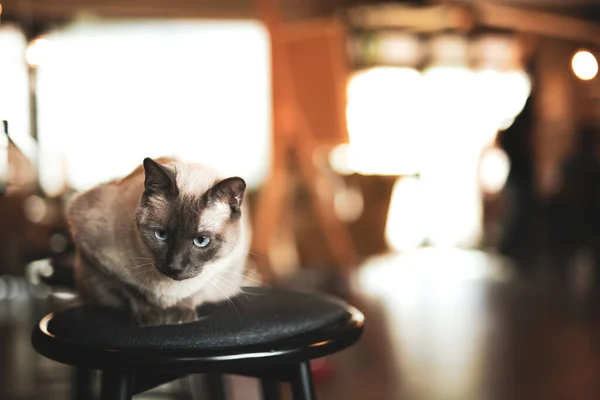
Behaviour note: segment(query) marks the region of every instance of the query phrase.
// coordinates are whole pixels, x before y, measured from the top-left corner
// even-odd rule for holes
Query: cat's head
[[[144,172],[144,191],[136,213],[137,224],[142,240],[153,256],[156,266],[161,273],[175,280],[182,280],[192,278],[200,274],[205,266],[227,256],[234,249],[241,236],[241,207],[246,186],[243,178],[235,177],[220,180],[213,170],[205,166],[189,164],[165,165],[160,164],[147,157],[143,162]]]

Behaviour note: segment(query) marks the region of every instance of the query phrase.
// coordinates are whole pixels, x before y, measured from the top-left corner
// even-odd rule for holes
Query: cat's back
[[[105,229],[110,225],[114,215],[114,209],[119,196],[118,186],[113,182],[99,185],[85,191],[75,194],[67,205],[66,210],[66,216],[72,232],[76,238],[87,232],[99,232]]]
[[[137,203],[143,191],[144,171],[143,166],[139,165],[130,173],[124,177],[112,180],[108,182],[102,183],[82,192],[75,194],[67,206],[66,210],[68,218],[75,218],[90,211],[98,210],[102,210],[107,206],[111,206],[122,205],[123,201],[128,197],[134,197]],[[167,157],[157,158],[157,162],[164,164],[176,164],[177,160]]]

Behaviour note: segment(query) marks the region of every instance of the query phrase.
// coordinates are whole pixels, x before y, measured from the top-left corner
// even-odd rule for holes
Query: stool
[[[337,352],[355,343],[362,333],[364,317],[360,311],[333,297],[262,287],[246,287],[241,294],[225,302],[204,305],[198,308],[199,320],[193,323],[152,327],[139,327],[132,324],[127,314],[117,310],[88,305],[75,307],[44,317],[33,331],[32,342],[36,351],[50,359],[77,367],[79,380],[78,397],[89,399],[92,395],[92,370],[101,370],[101,400],[123,400],[167,382],[195,373],[206,373],[210,395],[216,400],[226,399],[222,376],[226,373],[260,378],[264,400],[275,400],[279,398],[279,382],[291,383],[293,400],[311,400],[315,398],[309,361]]]

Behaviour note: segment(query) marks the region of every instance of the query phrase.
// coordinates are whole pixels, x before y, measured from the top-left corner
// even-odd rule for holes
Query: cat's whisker
[[[144,263],[130,267],[131,272],[132,271],[139,276],[146,276],[146,274],[154,274],[155,272],[156,266],[154,262],[150,262]]]
[[[133,273],[137,276],[145,276],[145,275],[148,271],[152,269],[150,266],[143,266],[145,267],[140,266],[137,268],[132,270]]]
[[[238,315],[238,316],[241,320],[241,315],[235,304],[231,298],[232,297],[228,297],[227,300],[228,302],[232,307]]]
[[[227,282],[223,282],[223,279],[226,279],[226,277],[220,274],[215,275],[215,278],[219,280],[219,282],[223,284],[227,284],[230,288],[235,289],[240,291],[242,290],[240,286],[240,285],[246,277],[244,274],[236,273],[232,271],[222,271],[224,272],[228,272],[234,276],[236,279],[237,277],[237,282],[232,282],[228,279]]]
[[[229,271],[225,270],[227,271],[222,271],[223,273],[227,273],[242,277],[243,279],[241,280],[247,280],[251,282],[253,282],[265,287],[272,288],[270,285],[265,284],[262,282],[256,279],[250,277],[245,274],[240,273],[233,271]]]
[[[234,291],[239,291],[238,285],[232,284],[229,283],[231,282],[224,282],[221,278],[217,276],[216,278],[216,282],[223,286],[227,289]]]
[[[209,281],[219,290],[222,292],[228,302],[233,308],[240,318],[241,318],[241,316],[237,308],[231,299],[229,295],[228,297],[227,294],[225,290],[217,283],[219,281],[213,280]]]
[[[142,259],[138,260],[132,260],[135,261],[145,264],[154,264],[154,260],[149,259],[145,260],[146,259]]]
[[[222,277],[217,275],[215,278],[216,278],[219,283],[227,288],[232,291],[236,292],[235,296],[242,295],[248,300],[249,300],[249,295],[253,294],[243,291],[239,285],[234,284],[233,286],[229,285],[229,282],[225,282],[221,279]],[[247,303],[243,301],[243,297],[238,297],[244,306],[247,306]]]
[[[243,305],[247,307],[250,300],[249,297],[249,293],[242,291],[244,290],[239,290],[236,296]]]
[[[234,283],[227,281],[222,281],[225,277],[217,275],[215,278],[219,281],[219,283],[225,286],[229,289],[245,295],[247,296],[254,295],[258,295],[254,293],[245,292],[239,284],[240,283]]]
[[[144,277],[151,272],[149,272],[150,269],[151,268],[138,266],[138,268],[134,270],[134,272],[136,275],[137,276],[141,278],[142,277]]]
[[[242,273],[236,271],[224,270],[219,272],[222,273],[227,273],[232,274],[238,276],[245,277],[245,275],[242,271]]]
[[[138,264],[140,265],[131,266],[129,269],[135,272],[136,271],[151,269],[154,267],[154,263],[152,262],[147,262],[149,263]]]
[[[138,272],[137,277],[142,281],[142,285],[145,285],[154,275],[153,271],[151,269],[147,269]]]
[[[241,292],[239,293],[243,292],[238,284],[223,280],[224,277],[217,275],[214,278],[218,284],[222,287],[224,287],[229,290],[236,293]]]
[[[154,260],[141,260],[142,262],[141,264],[137,264],[132,267],[134,267],[140,265],[149,265],[154,264]]]
[[[247,254],[245,259],[253,262],[256,260],[264,260],[265,258],[266,257],[253,253],[251,254]]]
[[[154,269],[149,269],[142,272],[142,287],[146,287],[146,286],[150,281],[152,279],[156,277],[156,270]]]

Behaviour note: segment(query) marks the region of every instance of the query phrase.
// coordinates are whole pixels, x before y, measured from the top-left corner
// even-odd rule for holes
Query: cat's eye
[[[195,238],[194,238],[193,242],[195,246],[200,247],[206,247],[210,242],[210,238],[206,236],[199,236]]]
[[[162,229],[156,229],[155,231],[154,229],[154,234],[157,239],[161,241],[166,241],[169,237],[168,232]]]

